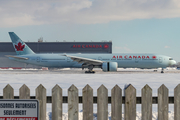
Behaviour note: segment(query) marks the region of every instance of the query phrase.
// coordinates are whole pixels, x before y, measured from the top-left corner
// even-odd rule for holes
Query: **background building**
[[[44,42],[41,41],[37,42],[26,42],[27,45],[36,53],[107,53],[112,53],[112,44],[111,40],[110,42]],[[11,42],[1,42],[0,45],[0,68],[13,68],[17,69],[24,68],[40,68],[39,66],[31,65],[10,60],[4,55],[16,55],[15,51]]]

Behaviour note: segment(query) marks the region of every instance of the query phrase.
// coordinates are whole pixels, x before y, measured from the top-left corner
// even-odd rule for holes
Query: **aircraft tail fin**
[[[21,39],[13,32],[9,32],[10,37],[12,41],[12,43],[17,55],[33,54],[35,54]]]

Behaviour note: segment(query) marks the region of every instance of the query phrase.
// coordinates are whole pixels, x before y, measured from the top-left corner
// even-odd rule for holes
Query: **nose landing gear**
[[[164,70],[162,67],[161,73],[164,73],[163,69]]]

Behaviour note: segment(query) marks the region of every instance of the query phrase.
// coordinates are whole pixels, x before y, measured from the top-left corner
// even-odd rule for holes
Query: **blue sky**
[[[46,42],[55,41],[64,41],[62,40],[71,41],[93,41],[112,40],[113,48],[113,53],[154,53],[161,54],[173,57],[176,61],[180,62],[179,48],[180,42],[180,1],[176,0],[125,0],[69,0],[65,1],[61,0],[37,0],[10,0],[6,1],[0,0],[0,42],[11,42],[7,32],[14,31],[22,40],[32,42],[36,41],[42,36]]]

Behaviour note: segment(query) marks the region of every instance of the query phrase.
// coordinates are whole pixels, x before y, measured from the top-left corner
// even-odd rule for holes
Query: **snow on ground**
[[[174,112],[169,112],[168,115],[169,119],[168,117],[168,120],[174,120]],[[153,112],[152,115],[152,120],[158,120],[158,116],[157,112]],[[141,116],[142,116],[141,112],[137,112],[136,115],[136,120],[141,120]],[[50,112],[46,114],[48,115],[47,116],[46,120],[52,120],[52,113]],[[68,120],[68,113],[63,113],[62,117],[63,115],[62,120]],[[83,120],[83,112],[79,112],[79,120]],[[97,120],[97,113],[94,113],[93,116],[93,120]],[[108,115],[108,120],[111,120],[111,112],[109,112]],[[124,113],[122,113],[122,120],[124,120]]]
[[[111,94],[111,90],[116,84],[120,86],[122,90],[123,89],[125,84],[132,84],[137,90],[137,96],[141,96],[141,89],[147,84],[152,88],[153,92],[153,96],[157,96],[157,90],[163,83],[169,90],[169,96],[173,96],[174,94],[174,89],[180,82],[180,76],[179,72],[177,73],[167,73],[163,74],[159,73],[149,72],[143,73],[145,72],[137,72],[123,73],[119,72],[115,74],[106,73],[94,74],[58,74],[58,70],[57,72],[50,72],[46,71],[45,73],[41,72],[41,74],[35,73],[39,71],[28,72],[24,72],[11,70],[7,72],[5,71],[1,71],[0,76],[0,96],[4,95],[3,94],[3,88],[8,84],[10,84],[14,89],[14,95],[17,96],[19,95],[19,88],[24,84],[25,84],[29,87],[31,92],[30,94],[31,96],[35,96],[35,90],[38,85],[41,84],[47,89],[47,95],[50,96],[52,88],[57,84],[63,89],[63,96],[67,96],[67,91],[69,87],[73,84],[79,89],[79,96],[83,95],[82,94],[82,90],[85,86],[85,85],[89,84],[93,89],[94,96],[98,95],[97,94],[97,89],[103,84],[107,87],[109,97]],[[169,105],[169,120],[173,120],[173,104]],[[64,120],[67,120],[67,104],[63,104],[63,113]],[[157,105],[153,105],[153,120],[157,120]],[[135,120],[140,120],[141,115],[140,113],[141,109],[141,105],[137,105],[137,119]],[[48,115],[47,116],[51,116],[51,104],[47,104],[47,111]],[[94,120],[97,120],[96,116],[97,109],[97,105],[94,105]],[[112,106],[108,105],[109,116],[110,118],[111,107]],[[79,112],[80,116],[79,120],[83,119],[82,118],[82,112]],[[79,107],[79,111],[83,110],[82,109],[82,104],[80,104]],[[47,117],[47,119],[51,120],[50,117]]]

